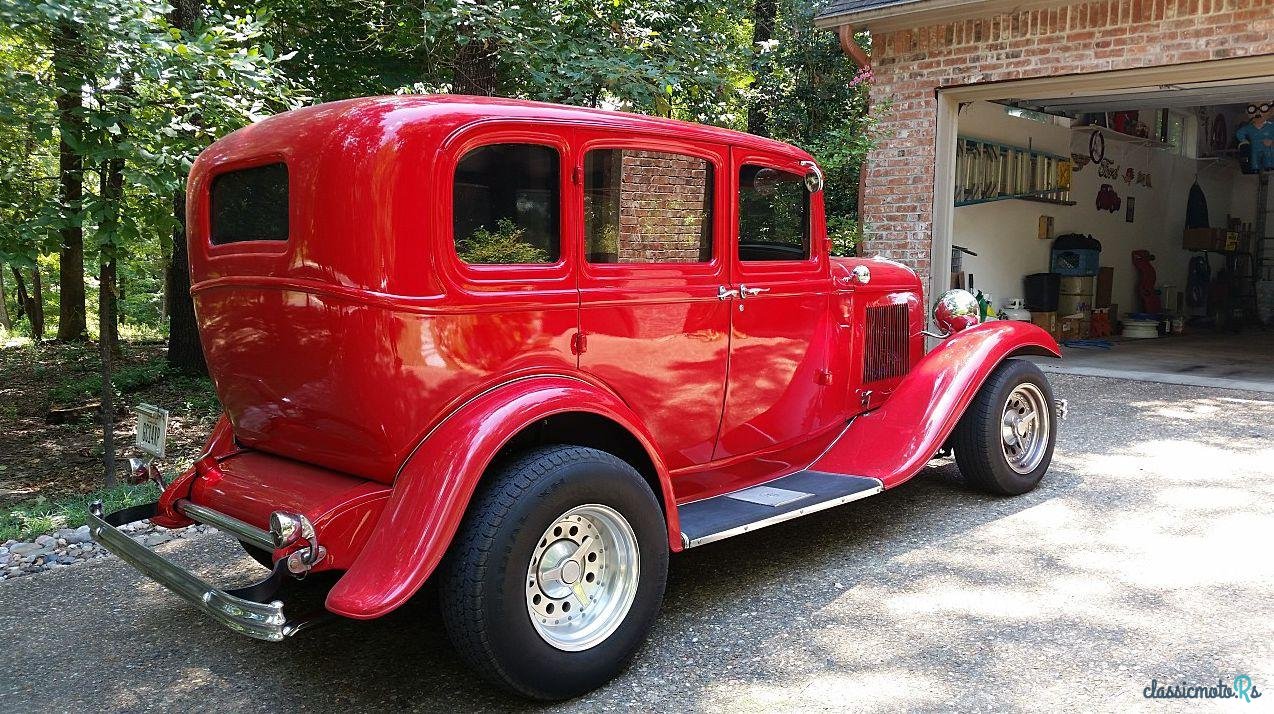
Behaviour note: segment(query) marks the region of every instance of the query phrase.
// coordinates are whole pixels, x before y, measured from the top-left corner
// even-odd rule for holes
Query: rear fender
[[[996,321],[963,331],[945,340],[916,364],[880,408],[856,418],[833,446],[811,466],[811,470],[877,478],[888,488],[901,484],[920,471],[944,443],[986,379],[1005,358],[1023,355],[1061,356],[1057,343],[1047,332],[1032,323],[1017,321]]]
[[[655,465],[665,506],[670,545],[679,546],[679,524],[668,474],[635,414],[616,395],[583,380],[562,376],[541,376],[520,379],[482,393],[460,407],[427,434],[398,474],[392,493],[367,544],[353,564],[327,595],[326,609],[337,614],[356,619],[370,619],[384,615],[407,601],[433,573],[456,533],[478,483],[493,458],[510,439],[535,421],[564,412],[590,412],[613,420],[637,438]]]

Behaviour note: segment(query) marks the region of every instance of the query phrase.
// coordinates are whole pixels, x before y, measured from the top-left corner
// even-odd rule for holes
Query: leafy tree
[[[417,4],[374,0],[0,0],[0,233],[0,306],[0,326],[42,338],[46,298],[60,337],[73,340],[95,333],[102,338],[104,370],[109,371],[117,333],[169,339],[169,360],[180,372],[204,369],[189,291],[184,225],[186,176],[196,155],[217,138],[265,116],[306,103],[373,94],[436,92],[487,94],[634,111],[753,131],[802,146],[815,155],[827,172],[828,225],[837,251],[850,250],[856,238],[857,167],[870,142],[864,79],[840,52],[835,35],[812,28],[817,0],[683,0],[423,0]],[[528,247],[501,230],[471,239],[474,260],[493,260]]]
[[[803,147],[813,155],[826,173],[825,200],[829,232],[838,251],[844,253],[852,249],[858,234],[857,223],[859,168],[871,144],[871,122],[867,112],[867,74],[862,72],[843,54],[835,34],[813,28],[813,20],[818,4],[803,0],[778,0],[778,16],[772,41],[756,49],[768,58],[757,64],[767,69],[750,89],[753,107],[764,107],[769,116],[769,136]]]

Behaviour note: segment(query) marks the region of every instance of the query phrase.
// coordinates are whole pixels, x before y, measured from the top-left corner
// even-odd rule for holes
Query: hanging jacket
[[[1186,228],[1205,228],[1210,227],[1208,212],[1207,201],[1202,189],[1196,180],[1189,191],[1186,210]]]

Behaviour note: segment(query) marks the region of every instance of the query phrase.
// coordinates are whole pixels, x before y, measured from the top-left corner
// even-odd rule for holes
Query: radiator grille
[[[873,382],[902,376],[909,370],[908,304],[896,304],[867,307],[864,359],[864,382]]]

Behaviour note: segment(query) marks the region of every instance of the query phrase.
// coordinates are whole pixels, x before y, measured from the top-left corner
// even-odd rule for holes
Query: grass
[[[0,542],[11,540],[30,540],[38,535],[64,528],[76,528],[85,524],[89,506],[93,501],[102,500],[106,513],[158,499],[159,490],[154,483],[137,485],[122,485],[89,493],[49,499],[41,497],[0,508]]]

